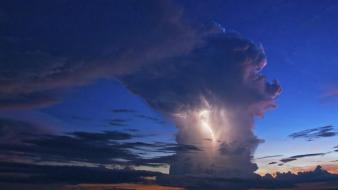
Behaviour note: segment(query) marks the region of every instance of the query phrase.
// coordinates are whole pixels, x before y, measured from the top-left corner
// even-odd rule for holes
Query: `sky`
[[[283,88],[283,92],[278,99],[278,108],[266,114],[265,119],[258,119],[256,125],[256,134],[267,142],[260,145],[255,153],[258,158],[268,155],[286,155],[290,156],[301,153],[314,153],[331,151],[337,141],[335,137],[324,139],[320,139],[309,142],[303,139],[291,139],[287,136],[294,132],[330,125],[337,126],[335,91],[337,83],[337,77],[335,73],[337,41],[335,19],[337,12],[337,3],[333,1],[283,1],[233,2],[224,2],[218,1],[213,4],[208,2],[197,6],[190,5],[193,10],[192,15],[203,15],[200,17],[212,19],[227,28],[237,31],[253,40],[262,43],[266,52],[269,64],[264,71],[267,75],[277,78]],[[320,160],[330,161],[335,159],[337,155],[328,155],[323,158],[315,158],[295,164],[290,163],[290,167],[299,166],[309,166]]]
[[[336,73],[338,57],[338,2],[334,0],[278,0],[272,1],[268,0],[156,1],[90,1],[62,0],[57,2],[13,0],[0,3],[0,64],[0,182],[6,189],[45,189],[47,183],[56,184],[48,188],[63,189],[221,189],[262,189],[277,188],[298,189],[307,188],[307,183],[313,181],[320,187],[336,187],[338,179],[338,118],[338,77]],[[206,182],[198,180],[207,177]]]

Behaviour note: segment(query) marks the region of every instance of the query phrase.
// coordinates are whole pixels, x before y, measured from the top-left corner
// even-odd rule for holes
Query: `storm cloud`
[[[249,177],[258,167],[251,163],[252,154],[256,147],[262,140],[256,138],[252,131],[254,116],[262,116],[267,109],[275,106],[274,101],[281,90],[276,80],[269,84],[266,78],[259,73],[266,64],[265,54],[261,47],[237,35],[225,33],[220,29],[218,31],[203,38],[205,43],[188,54],[169,59],[161,64],[145,67],[137,72],[119,78],[131,91],[142,97],[154,108],[175,122],[179,130],[176,138],[178,143],[195,145],[206,151],[196,152],[192,154],[176,154],[176,161],[171,166],[171,173],[175,175],[215,175],[228,177],[233,176]],[[212,139],[207,141],[204,139]]]
[[[194,50],[190,54],[170,59],[161,65],[146,67],[138,72],[121,78],[128,88],[145,99],[150,105],[175,121],[179,130],[176,142],[196,145],[207,151],[196,152],[192,154],[178,153],[174,162],[171,166],[171,175],[219,175],[228,177],[233,175],[246,177],[251,176],[256,166],[250,162],[253,151],[260,141],[252,134],[253,115],[262,115],[265,109],[273,106],[273,100],[281,90],[276,82],[272,84],[266,83],[266,79],[257,73],[265,66],[265,57],[262,49],[251,42],[235,35],[223,33],[220,29],[219,32],[206,37],[204,45]],[[210,157],[211,142],[203,143],[203,139],[211,139],[208,135],[202,134],[198,126],[198,117],[194,116],[196,110],[210,109],[211,106],[211,117],[214,123],[213,129],[217,135],[217,143],[214,154]],[[225,117],[217,114],[227,114],[227,121],[218,120]],[[192,119],[190,121],[184,118]],[[228,134],[224,135],[226,130]]]
[[[1,23],[5,29],[0,32],[1,43],[0,48],[0,102],[12,102],[1,108],[12,109],[47,106],[62,100],[62,92],[70,88],[87,84],[101,78],[109,78],[118,80],[134,94],[141,97],[153,108],[175,123],[179,131],[176,137],[178,146],[192,145],[198,148],[192,153],[190,148],[173,148],[178,152],[174,157],[170,172],[174,175],[201,175],[230,177],[234,176],[251,177],[257,168],[256,164],[251,163],[252,156],[259,143],[263,142],[253,134],[254,116],[262,116],[267,109],[275,107],[274,101],[282,90],[275,79],[270,83],[260,72],[266,65],[267,61],[263,47],[237,34],[228,33],[218,24],[193,23],[184,17],[184,12],[170,1],[151,1],[142,2],[134,0],[124,1],[65,1],[49,2],[38,0],[33,2],[20,2],[21,6],[17,8],[18,1],[1,3]],[[99,134],[74,133],[56,136],[48,136],[42,139],[27,141],[35,148],[49,144],[54,146],[57,155],[53,155],[49,149],[43,149],[49,157],[57,158],[65,154],[73,154],[65,146],[61,147],[55,144],[67,142],[89,154],[84,156],[80,152],[73,158],[79,162],[89,158],[97,159],[95,154],[91,155],[83,146],[88,146],[102,154],[99,161],[104,163],[116,155],[132,160],[144,160],[126,149],[120,149],[121,144],[117,143],[117,139],[111,139],[112,131]],[[111,125],[126,125],[124,121],[113,119]],[[121,113],[127,110],[113,110],[114,113]],[[20,17],[16,16],[18,12],[23,12]],[[141,117],[145,119],[154,119],[149,117]],[[81,5],[80,9],[75,5]]]

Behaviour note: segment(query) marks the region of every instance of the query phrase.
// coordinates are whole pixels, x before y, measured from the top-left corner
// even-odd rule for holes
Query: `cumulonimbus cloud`
[[[10,97],[17,97],[12,100],[12,108],[26,107],[35,105],[44,106],[57,101],[61,91],[70,87],[87,84],[99,78],[112,78],[120,80],[129,90],[143,98],[152,107],[174,121],[179,130],[176,140],[179,144],[196,146],[201,151],[177,153],[170,172],[176,175],[196,174],[229,177],[235,176],[250,177],[257,166],[251,162],[253,151],[261,141],[252,132],[254,116],[262,116],[267,109],[275,106],[274,100],[279,94],[281,89],[277,81],[269,82],[260,72],[267,63],[264,51],[261,46],[239,36],[227,33],[221,27],[210,25],[192,24],[185,19],[181,10],[169,1],[151,1],[143,2],[132,0],[129,1],[103,1],[99,3],[90,1],[81,1],[81,9],[73,12],[75,1],[61,1],[55,2],[37,1],[42,12],[37,12],[27,1],[20,4],[26,9],[21,18],[15,17],[19,10],[13,9],[16,5],[15,1],[2,6],[1,12],[6,16],[0,20],[9,33],[1,31],[0,82],[0,102],[8,102]],[[11,108],[10,104],[1,108]],[[35,102],[29,102],[30,98]]]
[[[274,100],[280,92],[280,88],[277,82],[268,83],[265,77],[258,74],[266,64],[266,60],[263,49],[250,41],[240,37],[225,33],[219,29],[219,32],[210,34],[203,39],[205,43],[188,54],[169,59],[161,64],[145,67],[137,72],[121,77],[120,80],[133,92],[142,97],[153,107],[175,121],[179,131],[177,138],[177,143],[192,144],[200,147],[203,151],[192,154],[178,154],[171,167],[171,173],[176,175],[214,175],[228,177],[236,176],[249,177],[257,167],[251,163],[252,154],[255,148],[261,141],[255,137],[252,131],[254,116],[263,114],[267,108],[274,107]],[[212,139],[207,141],[204,139]]]

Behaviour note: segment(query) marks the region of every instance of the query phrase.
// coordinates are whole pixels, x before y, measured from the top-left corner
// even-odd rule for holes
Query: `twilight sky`
[[[0,2],[0,127],[0,184],[7,189],[27,189],[46,188],[46,183],[55,184],[55,189],[223,189],[263,189],[276,188],[301,189],[300,182],[307,188],[308,181],[316,181],[310,187],[336,187],[338,179],[338,127],[338,76],[336,72],[338,68],[338,2],[333,0],[273,0],[227,0],[197,1],[193,0],[173,1],[113,1],[107,0],[95,1],[65,0],[50,2],[39,0],[9,0]],[[205,183],[199,181],[200,177],[208,177]],[[270,176],[265,174],[277,176],[273,181]]]

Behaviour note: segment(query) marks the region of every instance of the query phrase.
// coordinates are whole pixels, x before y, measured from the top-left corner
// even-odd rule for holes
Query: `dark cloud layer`
[[[313,171],[304,172],[300,172],[296,174],[290,172],[286,173],[277,173],[275,178],[268,174],[262,177],[257,176],[255,179],[240,179],[236,178],[228,179],[214,177],[214,178],[175,177],[165,176],[159,176],[158,182],[161,184],[168,185],[181,186],[189,190],[198,190],[213,189],[217,190],[232,189],[236,190],[257,189],[276,189],[283,188],[281,189],[296,188],[300,184],[319,182],[337,183],[338,179],[338,175],[329,173],[321,168],[321,166],[317,166]]]
[[[309,129],[298,132],[293,133],[288,136],[295,139],[298,138],[303,138],[309,141],[311,141],[317,138],[323,138],[336,136],[338,133],[335,129],[335,127],[330,125],[322,127],[321,127]]]
[[[281,159],[280,161],[284,163],[285,163],[289,162],[294,161],[300,158],[312,157],[317,156],[323,156],[327,154],[328,153],[314,153],[310,154],[305,154],[297,155],[286,158]]]
[[[134,138],[135,136],[125,132],[113,131],[108,131],[95,133],[91,132],[75,132],[64,134],[55,134],[41,130],[33,125],[19,121],[6,119],[2,119],[0,122],[0,160],[5,161],[9,159],[13,160],[39,163],[40,162],[54,162],[64,164],[74,162],[78,162],[97,165],[104,164],[120,165],[127,166],[152,164],[157,166],[171,163],[167,155],[171,155],[177,152],[182,152],[199,151],[198,148],[192,145],[178,145],[173,143],[157,142],[148,142],[150,143],[135,141]],[[157,156],[151,156],[155,152]]]
[[[234,189],[265,188],[265,189],[294,187],[299,183],[304,183],[316,181],[338,181],[337,175],[330,174],[320,168],[318,168],[312,172],[304,172],[297,175],[289,173],[277,173],[277,179],[271,179],[266,176],[262,178],[258,176],[254,179],[247,180],[243,179],[227,179],[214,177],[210,178],[178,177],[162,174],[155,172],[134,170],[129,166],[149,166],[156,167],[170,163],[174,160],[174,153],[181,152],[186,152],[203,151],[196,147],[191,145],[178,145],[175,143],[165,143],[157,142],[151,143],[134,141],[130,142],[134,136],[127,133],[116,131],[109,131],[98,133],[80,132],[76,132],[65,134],[54,134],[49,131],[45,131],[32,124],[20,121],[5,119],[1,119],[0,126],[0,158],[0,182],[10,184],[35,184],[42,187],[52,183],[57,184],[102,183],[106,184],[111,183],[144,183],[144,176],[158,176],[155,183],[165,185],[183,187],[187,189]],[[167,154],[167,156],[157,156],[150,158],[145,158],[130,150],[136,150],[147,152],[150,150],[158,153]],[[319,156],[324,154],[322,152],[315,154],[310,154],[296,155],[289,158],[291,159],[298,159],[311,156]],[[126,162],[114,161],[115,158],[124,159]],[[115,165],[124,166],[121,168],[115,168]],[[10,156],[12,161],[7,161]]]
[[[0,171],[1,176],[0,178],[0,182],[13,183],[43,184],[52,184],[56,183],[63,184],[95,183],[107,183],[140,182],[145,181],[140,177],[150,176],[154,176],[161,175],[160,173],[147,171],[127,170],[128,169],[120,170],[109,169],[102,167],[71,166],[66,166],[40,165],[24,163],[6,162],[0,162]],[[10,173],[13,175],[6,175],[6,173]]]
[[[284,155],[270,155],[268,156],[264,156],[256,158],[254,159],[257,160],[263,159],[270,158],[280,157]]]
[[[110,78],[114,76],[134,72],[145,65],[153,64],[162,59],[187,53],[199,43],[201,33],[190,25],[186,24],[182,17],[182,11],[169,1],[151,1],[141,2],[136,0],[118,1],[103,0],[99,2],[87,1],[72,1],[62,0],[55,2],[48,2],[41,0],[30,2],[20,0],[2,1],[0,5],[0,20],[3,30],[0,31],[0,108],[19,108],[39,106],[44,106],[60,101],[60,91],[68,87],[83,85],[99,78]],[[58,91],[57,96],[53,93]]]
[[[96,184],[133,183],[150,183],[145,181],[144,177],[149,176],[155,176],[158,178],[153,183],[169,186],[183,187],[188,190],[203,190],[211,188],[217,190],[231,189],[242,190],[255,188],[264,189],[289,188],[294,187],[301,183],[326,182],[338,182],[338,176],[334,174],[329,173],[318,166],[312,171],[306,172],[299,172],[298,174],[286,173],[277,173],[276,178],[273,178],[268,175],[261,177],[258,176],[254,179],[230,179],[216,178],[178,177],[162,174],[155,172],[134,170],[130,169],[110,169],[102,167],[74,166],[64,166],[38,165],[25,163],[5,162],[0,162],[0,183],[15,184],[34,184],[38,187],[44,187],[51,184],[74,184],[89,183]],[[10,173],[13,175],[3,175]]]

